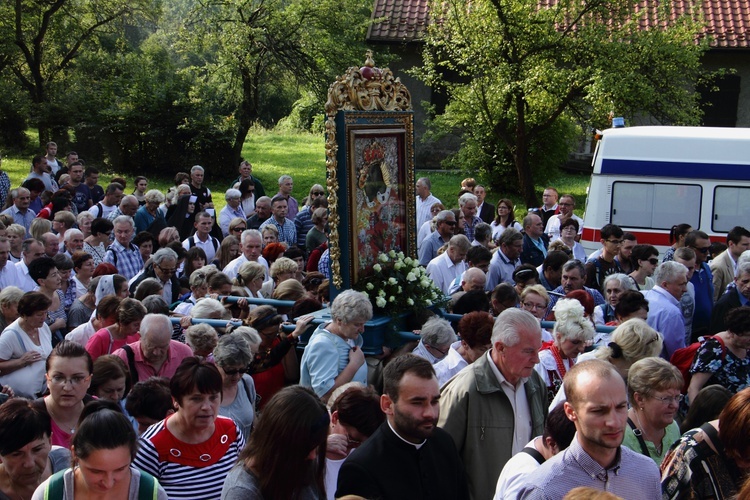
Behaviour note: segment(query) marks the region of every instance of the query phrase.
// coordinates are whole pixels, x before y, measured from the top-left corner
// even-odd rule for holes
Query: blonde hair
[[[629,400],[635,405],[634,393],[636,392],[645,397],[651,396],[654,392],[669,389],[675,389],[680,390],[684,384],[683,376],[677,367],[669,362],[659,357],[647,357],[636,362],[629,368],[627,381]]]
[[[46,233],[51,232],[52,228],[52,225],[50,221],[46,219],[36,217],[38,218],[34,218],[30,225],[29,232],[31,237],[41,242],[44,241],[43,236]]]
[[[662,352],[663,340],[661,335],[643,320],[638,318],[634,318],[626,321],[617,327],[612,333],[609,343],[614,343],[617,347],[603,346],[594,351],[596,358],[604,360],[622,357],[628,362],[632,363],[645,358],[657,356]]]
[[[558,332],[561,335],[562,339],[579,340],[587,341],[593,339],[595,332],[593,325],[590,320],[585,317],[585,310],[578,300],[562,298],[558,301],[553,308],[556,320],[553,331],[553,336],[556,340]]]
[[[526,287],[522,292],[520,296],[520,300],[522,301],[530,294],[535,294],[541,296],[545,301],[548,306],[550,301],[549,295],[547,291],[543,285],[538,284],[536,285],[531,285]]]
[[[293,260],[289,258],[285,257],[280,257],[272,263],[269,271],[271,278],[276,279],[279,274],[286,273],[291,273],[296,274],[299,268],[297,263]]]

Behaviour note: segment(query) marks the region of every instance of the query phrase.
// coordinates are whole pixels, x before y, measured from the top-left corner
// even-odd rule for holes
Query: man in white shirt
[[[203,249],[206,254],[207,260],[209,264],[215,257],[219,250],[220,242],[216,238],[211,236],[210,233],[213,227],[213,218],[207,212],[203,211],[196,214],[194,225],[195,231],[194,235],[184,240],[181,244],[185,250],[195,247]]]
[[[416,193],[417,191],[416,207],[417,223],[416,227],[419,228],[428,220],[430,220],[431,216],[430,210],[433,204],[442,202],[440,200],[431,194],[431,183],[428,177],[421,177],[416,183]]]
[[[549,218],[546,226],[544,232],[549,236],[550,242],[554,241],[560,237],[560,223],[562,218],[572,217],[578,222],[579,226],[578,237],[575,239],[579,240],[583,230],[583,220],[574,214],[573,211],[575,207],[575,199],[570,193],[562,196],[558,205],[560,213]]]
[[[0,289],[10,286],[17,286],[19,281],[15,265],[11,262],[9,262],[10,250],[10,243],[8,239],[4,237],[0,237]]]
[[[457,235],[452,237],[445,252],[431,260],[426,268],[427,273],[433,281],[436,286],[442,290],[444,294],[448,295],[451,283],[457,278],[460,277],[467,268],[467,265],[464,260],[471,245],[468,239],[463,235]]]
[[[227,265],[222,271],[231,279],[235,278],[239,268],[244,262],[253,261],[263,264],[267,271],[269,263],[261,256],[262,244],[262,235],[258,230],[248,229],[243,232],[241,238],[241,246],[242,254]],[[268,273],[266,270],[266,280],[268,277]]]
[[[123,191],[124,189],[122,185],[118,183],[111,183],[106,187],[104,198],[99,202],[93,205],[88,211],[96,218],[100,217],[105,218],[112,212],[116,210],[123,196]]]
[[[28,265],[34,260],[44,256],[44,246],[37,240],[30,238],[23,242],[22,251],[22,260],[15,264],[18,280],[17,286],[25,292],[29,292],[35,290],[38,285],[29,275]]]

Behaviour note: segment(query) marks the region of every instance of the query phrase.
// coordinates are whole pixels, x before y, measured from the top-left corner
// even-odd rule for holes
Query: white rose
[[[404,263],[411,266],[414,261],[410,257],[406,257],[404,260]]]
[[[430,281],[428,279],[424,278],[420,281],[420,284],[421,286],[426,288],[427,287],[430,285]]]
[[[412,298],[408,298],[407,300],[407,304],[410,306],[413,306],[414,304],[414,302]]]
[[[392,250],[388,252],[388,254],[391,258],[395,258],[396,256],[396,252],[393,250]]]
[[[373,267],[374,271],[379,272],[382,270],[382,266],[381,268],[380,264],[375,264]]]
[[[417,279],[416,275],[412,272],[409,272],[406,277],[407,281],[412,282],[417,280]]]
[[[398,255],[398,258],[403,260],[405,256],[403,252],[398,252],[397,257]]]
[[[388,261],[388,256],[385,254],[380,254],[378,258],[381,262],[385,262],[384,263]]]
[[[403,264],[399,261],[398,261],[394,264],[394,268],[397,270],[400,270],[403,266]]]
[[[427,299],[425,301],[425,305],[427,306],[431,306],[433,304],[431,300]]]
[[[366,289],[371,291],[372,289],[373,291],[374,287],[373,283],[369,282],[366,285]]]
[[[390,296],[388,300],[392,303],[395,302],[396,298],[395,296]]]
[[[382,297],[377,297],[375,303],[376,301],[376,306],[380,308],[384,308],[386,305],[386,300]]]
[[[381,290],[378,291],[378,296],[381,297],[385,297],[385,291],[381,289]]]
[[[392,277],[388,279],[388,283],[392,285],[396,285],[398,283],[396,279],[397,278]]]

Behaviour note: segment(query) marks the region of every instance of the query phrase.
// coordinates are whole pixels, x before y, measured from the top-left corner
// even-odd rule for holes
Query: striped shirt
[[[133,464],[156,477],[169,496],[170,500],[184,499],[188,500],[199,499],[204,500],[219,499],[226,476],[235,464],[245,443],[242,433],[235,423],[229,418],[218,416],[215,421],[215,431],[211,438],[204,443],[190,444],[179,441],[168,429],[166,423],[169,417],[152,426],[141,436],[139,449]],[[219,456],[211,456],[211,453],[222,449],[221,443],[231,436],[235,436],[228,449]],[[178,454],[184,462],[201,461],[208,465],[199,467],[176,462]],[[166,449],[157,449],[156,443],[164,443]]]

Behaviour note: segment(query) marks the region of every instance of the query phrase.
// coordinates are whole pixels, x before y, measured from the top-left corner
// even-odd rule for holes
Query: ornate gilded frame
[[[387,69],[375,69],[370,52],[363,68],[351,67],[330,86],[326,106],[326,161],[329,210],[329,247],[333,292],[350,288],[371,269],[371,265],[362,265],[358,257],[365,245],[370,245],[371,253],[391,249],[386,245],[381,247],[371,240],[379,238],[375,233],[361,235],[359,230],[366,215],[382,229],[384,223],[378,219],[383,208],[387,215],[385,225],[398,224],[399,232],[390,227],[383,229],[386,241],[389,235],[398,238],[400,243],[396,249],[416,258],[416,226],[414,142],[413,117],[410,94],[404,85]],[[370,172],[374,174],[383,189],[373,187]],[[382,156],[372,144],[374,138],[384,150]],[[367,204],[363,205],[363,192],[369,191],[371,195]],[[375,213],[363,214],[362,208],[374,209]],[[369,144],[373,149],[364,156],[364,150]],[[400,207],[400,213],[394,216],[394,206]]]

